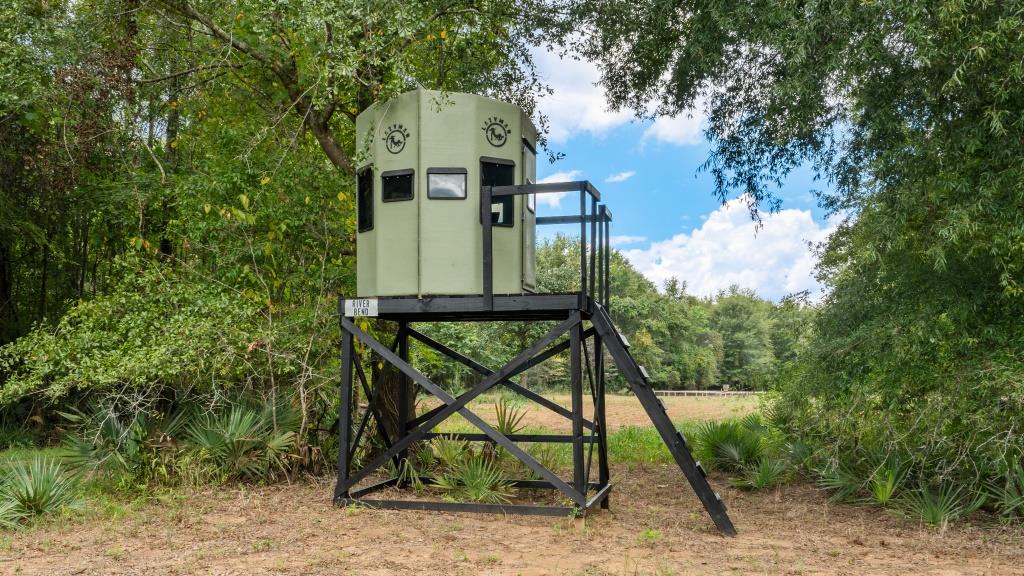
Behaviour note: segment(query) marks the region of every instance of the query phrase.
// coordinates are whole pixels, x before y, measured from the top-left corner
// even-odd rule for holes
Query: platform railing
[[[612,216],[606,205],[600,203],[600,191],[587,180],[553,183],[481,187],[480,215],[483,227],[482,257],[483,293],[486,307],[493,310],[493,238],[492,201],[497,198],[520,195],[574,192],[579,193],[579,213],[574,215],[536,217],[536,225],[569,224],[580,224],[580,308],[585,309],[589,302],[595,302],[607,307],[610,296],[610,227]]]

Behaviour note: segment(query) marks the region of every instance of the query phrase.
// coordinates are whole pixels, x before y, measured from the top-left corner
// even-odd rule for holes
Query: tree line
[[[805,293],[787,296],[778,303],[759,297],[753,290],[732,286],[710,297],[699,297],[686,293],[686,283],[674,278],[659,287],[636,270],[621,253],[613,249],[610,258],[611,298],[607,306],[616,326],[629,342],[631,354],[644,366],[658,389],[699,389],[768,390],[777,375],[798,357],[808,334],[815,309]],[[490,322],[423,327],[443,341],[456,343],[469,355],[493,367],[504,363],[541,337],[550,327],[548,323]],[[537,288],[540,292],[563,293],[579,290],[579,242],[574,238],[558,235],[537,246]],[[520,383],[542,389],[568,389],[568,356],[563,354],[527,371]],[[420,358],[428,374],[458,389],[478,382],[480,377],[467,369],[451,365],[443,358],[428,354]],[[614,391],[624,392],[628,389],[609,358],[610,384]]]

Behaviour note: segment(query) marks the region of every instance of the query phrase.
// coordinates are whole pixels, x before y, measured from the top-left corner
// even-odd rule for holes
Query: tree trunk
[[[10,250],[8,246],[4,241],[0,239],[0,345],[10,342],[17,336],[17,320],[13,297],[13,277],[11,269]]]
[[[371,381],[376,397],[374,401],[374,406],[377,412],[382,415],[383,425],[393,443],[399,436],[399,422],[401,387],[403,379],[401,373],[392,365],[383,361],[379,356],[372,355]],[[406,412],[410,419],[415,416],[415,394],[409,392],[406,396]]]
[[[353,167],[350,162],[348,156],[337,142],[333,132],[327,122],[324,122],[310,118],[307,123],[321,148],[334,166],[344,173],[353,173]]]
[[[180,92],[179,85],[179,79],[176,75],[171,81],[169,107],[167,118],[165,156],[166,170],[172,174],[177,171],[178,157],[177,149],[181,118],[180,112],[178,108]],[[166,190],[161,199],[161,235],[159,243],[159,259],[168,260],[173,257],[173,246],[168,233],[168,229],[171,218],[169,201]],[[169,67],[173,70],[173,62]]]
[[[80,216],[81,221],[79,227],[80,241],[78,271],[76,290],[78,299],[83,299],[89,263],[89,245],[90,223],[90,215],[87,213]]]
[[[51,235],[47,230],[46,239],[43,248],[42,259],[40,267],[40,288],[37,319],[41,320],[45,319],[47,302],[47,287]]]

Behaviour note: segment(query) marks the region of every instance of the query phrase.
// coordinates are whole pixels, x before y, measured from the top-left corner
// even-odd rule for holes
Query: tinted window
[[[358,173],[357,179],[357,202],[358,224],[358,231],[363,232],[373,229],[373,172],[372,168],[367,168]]]
[[[513,185],[515,177],[515,165],[509,164],[481,161],[481,186],[496,186]],[[514,225],[514,196],[507,196],[491,201],[492,225],[510,227]]]
[[[382,202],[389,202],[409,200],[413,199],[414,183],[414,172],[410,169],[405,170],[400,170],[383,172],[381,176],[382,182]]]

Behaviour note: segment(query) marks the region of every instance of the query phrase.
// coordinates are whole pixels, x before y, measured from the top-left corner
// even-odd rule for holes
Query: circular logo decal
[[[506,122],[502,119],[498,117],[490,117],[485,122],[482,129],[488,142],[493,146],[500,147],[504,145],[508,138],[509,128]]]
[[[404,149],[409,133],[407,129],[402,124],[393,124],[387,128],[383,140],[388,151],[393,154],[398,154]]]

